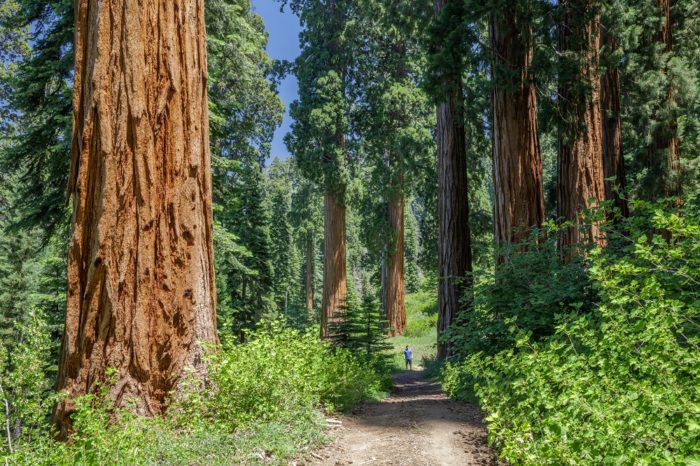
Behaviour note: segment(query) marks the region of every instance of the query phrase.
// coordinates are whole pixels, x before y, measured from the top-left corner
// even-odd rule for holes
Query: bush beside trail
[[[442,373],[445,390],[456,399],[477,399],[487,413],[490,441],[500,449],[502,457],[513,464],[542,465],[631,464],[700,465],[700,221],[691,213],[685,216],[640,202],[634,207],[645,214],[631,219],[609,235],[609,247],[590,253],[585,260],[590,289],[580,291],[580,296],[589,295],[590,301],[571,300],[559,309],[546,332],[537,313],[527,310],[543,302],[540,284],[546,283],[546,277],[534,274],[517,298],[517,306],[497,325],[483,324],[452,336],[478,350],[464,354],[463,359],[446,364]],[[493,329],[508,333],[509,344],[490,351],[486,344]],[[498,317],[493,308],[482,302],[476,312],[485,323],[484,316]],[[552,296],[573,289],[562,287],[549,291]],[[501,305],[503,296],[508,296],[508,290],[501,290]],[[551,276],[551,284],[562,278]],[[535,322],[536,331],[527,326]]]
[[[68,442],[55,441],[47,415],[54,398],[48,383],[14,386],[23,389],[15,391],[9,421],[10,425],[21,425],[21,434],[13,439],[13,453],[9,452],[6,438],[2,459],[10,464],[45,465],[139,464],[212,465],[284,463],[286,458],[300,454],[323,441],[324,412],[347,411],[364,399],[382,397],[390,383],[389,375],[380,371],[373,360],[355,355],[345,349],[333,347],[319,340],[317,327],[302,331],[283,326],[281,322],[270,322],[249,335],[246,343],[227,341],[209,355],[209,380],[206,388],[194,377],[184,382],[180,393],[164,416],[149,418],[134,416],[126,409],[114,410],[107,399],[108,383],[95,393],[79,399],[77,412],[73,415],[74,431]],[[41,352],[49,350],[47,345],[30,345],[46,340],[41,335],[46,329],[39,318],[28,331],[30,339],[26,358],[2,373],[2,379],[12,381],[41,362]]]

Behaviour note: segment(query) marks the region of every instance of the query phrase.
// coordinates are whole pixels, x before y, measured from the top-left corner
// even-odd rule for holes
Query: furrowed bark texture
[[[314,320],[314,311],[313,307],[314,295],[314,288],[313,284],[314,276],[314,246],[313,235],[311,232],[307,232],[306,243],[306,263],[305,286],[305,294],[307,314],[308,321],[311,322]]]
[[[620,80],[618,66],[613,66],[601,78],[601,87],[602,139],[604,175],[604,183],[606,200],[611,201],[623,217],[627,217],[629,213],[627,201],[621,194],[626,189],[626,180],[622,145],[620,111]],[[601,29],[602,43],[609,52],[618,49],[618,44],[614,37],[603,29]],[[612,176],[615,180],[609,180]]]
[[[388,322],[390,336],[402,335],[405,331],[406,319],[404,277],[404,197],[401,195],[389,201],[388,211],[389,226],[393,237],[393,242],[390,246],[386,263],[387,268],[384,285],[386,317]]]
[[[572,246],[584,241],[603,244],[605,240],[599,224],[594,222],[584,228],[582,210],[599,205],[605,198],[602,152],[602,122],[600,104],[599,53],[600,43],[599,20],[597,15],[590,20],[582,21],[580,15],[590,15],[591,3],[586,0],[567,3],[568,12],[560,30],[560,49],[563,53],[575,58],[580,65],[575,74],[559,85],[560,114],[565,121],[559,135],[558,148],[558,173],[557,200],[558,216],[575,224],[559,233],[559,245],[563,260],[569,260]],[[581,82],[588,87],[585,91],[573,90],[574,86],[581,87]]]
[[[492,97],[493,111],[493,150],[494,204],[494,230],[496,243],[518,243],[528,238],[530,228],[541,226],[545,218],[541,155],[538,134],[536,89],[529,76],[533,53],[530,36],[522,37],[514,12],[507,12],[490,17],[490,35],[494,56],[492,71],[496,84]]]
[[[205,369],[200,342],[217,343],[212,245],[212,220],[204,8],[203,0],[112,0],[77,0],[76,13],[73,133],[69,190],[73,203],[73,231],[69,246],[67,312],[56,387],[69,395],[58,406],[54,416],[65,433],[76,397],[94,390],[96,383],[105,381],[105,369],[115,369],[116,382],[108,391],[117,406],[133,402],[136,413],[149,416],[163,411],[168,394],[176,388],[185,368],[190,367],[204,376]]]
[[[677,124],[675,117],[671,117],[670,121],[658,126],[653,137],[653,144],[651,148],[652,166],[662,168],[658,176],[661,181],[661,195],[665,197],[675,197],[677,206],[681,204],[681,180],[680,147]],[[664,19],[663,25],[659,35],[659,40],[663,45],[663,51],[666,56],[673,52],[673,22],[671,12],[673,0],[657,0],[657,5],[661,8]],[[676,91],[673,83],[669,82],[667,93],[667,106],[673,107],[676,99]],[[652,157],[662,157],[666,156],[661,164]],[[668,75],[668,65],[664,64],[664,71]],[[664,58],[665,64],[668,59]]]
[[[439,306],[437,336],[438,340],[437,358],[444,359],[449,355],[449,346],[439,340],[454,321],[461,309],[461,300],[465,292],[470,286],[468,275],[471,271],[471,250],[468,211],[467,163],[461,76],[456,73],[445,76],[446,91],[443,100],[437,105],[437,127],[436,136],[438,151],[438,195],[439,241],[438,250],[439,278],[438,301]],[[434,0],[435,15],[439,16],[451,0]]]
[[[321,316],[321,338],[331,337],[333,324],[337,321],[337,316],[341,310],[347,295],[346,268],[345,221],[345,206],[340,203],[335,193],[327,192],[324,197],[324,259],[323,294]]]

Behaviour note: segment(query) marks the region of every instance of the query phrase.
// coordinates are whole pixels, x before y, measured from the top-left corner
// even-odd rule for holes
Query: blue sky
[[[286,8],[284,12],[280,12],[280,3],[276,0],[252,0],[253,11],[263,18],[269,35],[269,42],[266,50],[272,58],[279,59],[293,60],[299,55],[299,43],[298,36],[301,29],[297,17]],[[297,98],[298,92],[298,85],[295,77],[289,76],[280,84],[279,94],[287,109],[281,127],[276,131],[272,144],[271,157],[288,158],[288,153],[283,140],[284,136],[289,130],[291,122],[288,112],[289,104]]]

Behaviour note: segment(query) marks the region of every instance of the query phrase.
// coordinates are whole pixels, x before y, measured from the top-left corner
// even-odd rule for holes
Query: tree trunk
[[[650,150],[652,159],[652,166],[659,167],[660,171],[656,176],[661,182],[661,195],[665,197],[676,197],[676,205],[680,205],[682,196],[680,156],[680,142],[678,136],[677,120],[673,114],[666,118],[669,118],[657,127],[654,133],[652,146]],[[673,25],[671,13],[672,0],[657,0],[657,4],[661,9],[664,16],[664,22],[659,35],[659,40],[663,45],[663,67],[669,81],[668,86],[666,104],[667,108],[674,108],[676,98],[676,90],[668,75],[668,62],[673,50]],[[656,159],[665,156],[660,164]]]
[[[332,334],[332,327],[336,321],[336,316],[345,304],[347,294],[346,273],[345,221],[345,206],[338,201],[337,195],[331,192],[327,192],[324,197],[324,257],[323,294],[321,316],[321,338],[329,338]]]
[[[541,155],[538,134],[536,89],[529,76],[533,53],[531,37],[520,35],[518,20],[512,11],[506,11],[497,16],[492,14],[490,25],[490,34],[494,57],[492,76],[496,85],[492,95],[493,113],[493,172],[495,197],[494,204],[494,230],[496,243],[516,243],[527,239],[530,228],[541,226],[545,218]]]
[[[116,381],[108,390],[117,407],[128,403],[138,414],[151,415],[163,411],[167,396],[176,388],[187,366],[204,375],[202,342],[217,343],[212,238],[211,183],[206,82],[207,72],[203,0],[162,0],[153,2],[76,0],[76,14],[73,135],[69,189],[73,204],[73,232],[69,247],[67,313],[56,387],[69,395],[56,409],[56,418],[65,434],[76,397],[94,390],[97,383],[106,381],[105,369],[114,369]]]
[[[611,66],[602,77],[601,82],[602,142],[603,155],[605,198],[613,203],[623,217],[627,217],[629,213],[627,201],[622,195],[626,187],[626,180],[622,145],[620,111],[620,80],[618,66]],[[616,39],[603,28],[601,32],[602,43],[609,54],[619,48]],[[613,176],[615,180],[610,180]]]
[[[386,272],[384,286],[384,301],[390,336],[402,335],[405,331],[406,321],[404,278],[404,198],[402,193],[395,198],[389,201],[388,212],[389,227],[392,233],[393,242],[387,251]]]
[[[604,244],[605,238],[598,222],[585,222],[582,210],[597,206],[605,197],[602,152],[602,122],[600,104],[599,53],[600,44],[599,17],[592,12],[592,0],[580,0],[565,4],[566,15],[559,32],[560,50],[565,56],[575,57],[569,65],[574,68],[562,72],[565,78],[560,77],[559,104],[560,115],[564,120],[559,136],[558,147],[558,174],[557,197],[558,216],[562,219],[572,222],[573,226],[564,229],[559,235],[559,246],[563,260],[570,260],[572,248],[582,242]]]
[[[444,99],[437,105],[437,127],[436,136],[438,151],[438,178],[439,254],[438,327],[437,331],[438,341],[437,357],[442,360],[449,356],[449,344],[439,341],[461,310],[461,300],[466,290],[471,288],[471,246],[470,241],[467,174],[467,163],[461,76],[461,70],[456,69],[443,77],[445,86]],[[450,0],[435,0],[434,4],[436,16],[440,16]]]
[[[313,322],[314,318],[314,282],[314,242],[313,233],[307,230],[306,245],[306,277],[305,290],[307,317],[309,322]]]

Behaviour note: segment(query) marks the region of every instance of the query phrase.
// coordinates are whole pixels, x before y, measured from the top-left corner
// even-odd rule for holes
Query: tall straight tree
[[[212,242],[212,219],[204,7],[203,0],[173,0],[152,2],[81,0],[76,2],[75,61],[71,166],[68,189],[73,201],[73,231],[69,248],[67,310],[57,387],[68,395],[57,407],[56,418],[65,430],[77,396],[90,392],[108,377],[106,370],[115,369],[116,382],[109,387],[109,397],[119,406],[128,403],[137,413],[148,415],[163,411],[167,397],[190,366],[200,373],[205,370],[201,342],[217,343]]]
[[[433,90],[437,104],[437,124],[436,135],[438,150],[438,215],[439,219],[438,262],[438,300],[439,308],[437,329],[438,343],[437,357],[444,360],[449,354],[449,347],[442,337],[459,313],[464,292],[471,289],[470,276],[472,267],[468,196],[466,140],[462,81],[464,48],[464,6],[460,0],[434,0],[435,23],[432,28],[434,53],[432,58],[434,70],[437,77]]]
[[[292,222],[299,237],[296,239],[301,243],[300,248],[303,252],[304,259],[303,272],[303,289],[304,301],[307,314],[307,321],[311,324],[315,319],[315,297],[316,259],[316,245],[319,234],[319,225],[321,221],[321,215],[320,200],[313,183],[305,179],[300,179],[298,188],[292,196]]]
[[[681,192],[680,141],[678,135],[678,126],[674,109],[676,105],[676,98],[677,90],[669,72],[669,63],[673,56],[674,47],[673,28],[674,23],[672,15],[673,0],[656,0],[656,4],[661,11],[662,19],[662,25],[658,35],[658,39],[662,47],[661,59],[663,72],[666,79],[666,101],[664,115],[656,115],[661,121],[654,130],[652,144],[649,149],[652,166],[657,168],[656,174],[661,183],[661,195],[667,197],[676,197],[676,204],[680,204]]]
[[[612,202],[615,208],[619,210],[619,214],[626,218],[629,214],[629,209],[624,193],[626,186],[626,177],[622,145],[621,122],[621,95],[619,67],[616,59],[619,47],[613,32],[603,25],[601,29],[601,43],[605,56],[606,68],[604,73],[601,77],[600,92],[600,101],[602,117],[602,152],[605,182],[605,199]]]
[[[338,311],[345,301],[347,292],[346,263],[346,216],[345,193],[347,184],[346,161],[346,135],[348,128],[346,87],[350,80],[347,29],[352,3],[348,0],[290,0],[290,4],[294,12],[298,14],[304,30],[300,35],[302,51],[296,62],[296,73],[299,83],[299,100],[292,104],[291,113],[295,120],[287,144],[302,172],[322,187],[324,192],[324,253],[323,296],[321,310],[321,335],[324,339],[330,336],[330,323],[339,315]]]
[[[520,1],[490,13],[489,32],[493,56],[491,66],[494,88],[492,96],[493,139],[494,225],[495,243],[517,243],[528,237],[530,227],[540,227],[545,218],[542,165],[538,132],[536,87],[532,75],[533,48],[532,28],[528,14]]]
[[[426,57],[420,44],[430,12],[430,2],[398,1],[394,2],[364,1],[357,16],[360,30],[358,48],[365,47],[370,53],[360,54],[356,60],[358,70],[355,82],[362,108],[356,117],[358,130],[362,133],[367,161],[372,167],[372,181],[383,201],[382,231],[372,233],[381,237],[382,271],[382,301],[390,335],[402,335],[406,326],[404,271],[404,237],[405,199],[410,193],[414,180],[412,174],[431,157],[434,145],[431,130],[434,125],[430,101],[418,85]]]
[[[600,39],[600,21],[596,0],[562,0],[559,5],[561,16],[559,27],[559,51],[561,56],[559,74],[559,112],[563,121],[559,131],[557,174],[557,208],[559,217],[572,223],[560,233],[559,244],[564,259],[569,259],[571,248],[582,242],[603,244],[605,238],[598,222],[592,222],[584,227],[583,210],[597,205],[605,199],[602,134],[602,123],[600,101],[599,59]]]

